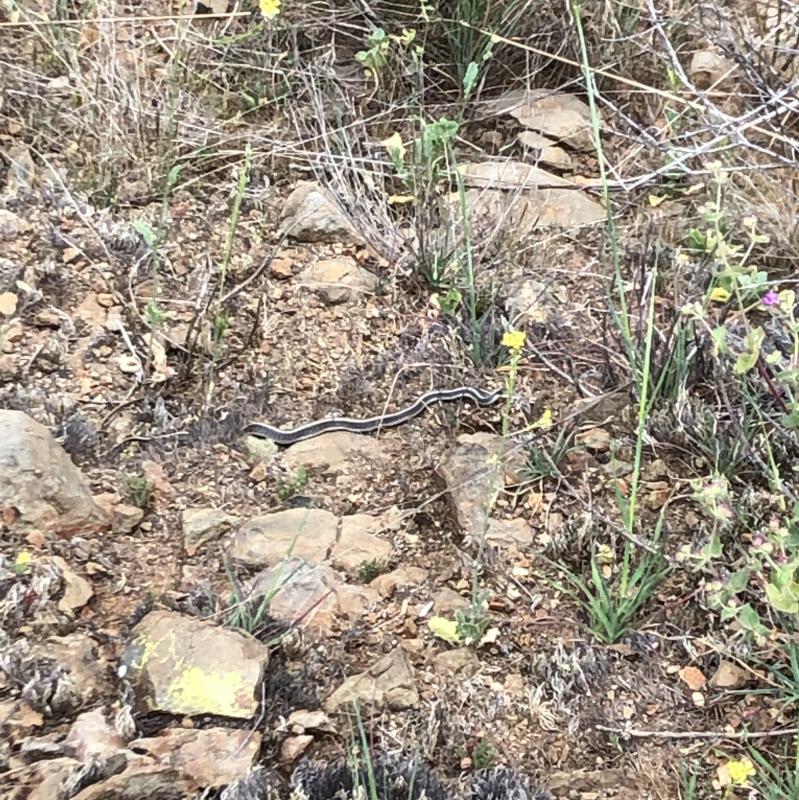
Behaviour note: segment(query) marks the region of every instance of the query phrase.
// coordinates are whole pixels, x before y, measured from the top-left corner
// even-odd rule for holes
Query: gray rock
[[[232,526],[238,522],[238,518],[217,509],[204,507],[186,508],[182,513],[182,528],[184,540],[184,547],[188,555],[193,556],[202,544],[219,536]]]
[[[301,182],[287,199],[282,212],[280,230],[291,238],[301,242],[346,242],[357,243],[362,242],[362,237],[358,234],[353,225],[342,212],[328,191],[314,182]]]

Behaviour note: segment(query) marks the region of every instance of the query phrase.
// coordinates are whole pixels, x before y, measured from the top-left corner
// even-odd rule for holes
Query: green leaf
[[[766,584],[766,593],[770,604],[775,610],[789,614],[794,614],[799,612],[799,586],[795,582],[791,585],[783,587],[779,587],[775,584],[770,582]]]
[[[762,635],[766,633],[766,628],[762,625],[759,614],[748,604],[741,607],[738,616],[738,620],[742,627],[751,632]]]
[[[755,365],[760,354],[761,347],[765,337],[764,331],[758,326],[745,335],[744,342],[745,351],[739,355],[734,368],[735,374],[744,374],[750,371]]]
[[[463,80],[464,95],[467,99],[471,94],[477,81],[479,73],[479,68],[476,62],[470,62],[465,72]]]
[[[141,235],[148,247],[152,249],[156,246],[157,238],[155,231],[151,228],[147,222],[141,219],[134,219],[132,223],[135,230]]]

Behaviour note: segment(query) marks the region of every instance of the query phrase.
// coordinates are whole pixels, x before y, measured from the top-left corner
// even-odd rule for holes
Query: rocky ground
[[[317,182],[251,174],[223,275],[237,175],[231,168],[216,185],[108,208],[90,200],[68,169],[41,159],[21,130],[8,129],[0,225],[0,622],[0,783],[7,798],[264,798],[292,775],[308,796],[329,800],[334,766],[360,742],[397,760],[415,754],[433,770],[427,794],[512,797],[474,782],[487,768],[511,767],[525,798],[678,798],[681,764],[707,776],[708,797],[735,797],[723,772],[742,729],[766,733],[790,722],[791,710],[750,689],[758,676],[729,651],[716,621],[697,600],[696,578],[676,568],[658,588],[629,633],[613,644],[600,643],[553,562],[581,570],[600,540],[609,577],[623,536],[615,493],[628,491],[633,470],[636,402],[605,300],[597,250],[604,218],[586,103],[571,92],[538,98],[512,91],[484,106],[486,119],[510,120],[515,155],[474,161],[464,169],[465,195],[476,227],[501,230],[479,288],[492,297],[495,316],[482,365],[469,358],[461,320],[399,260],[392,261]],[[335,431],[285,448],[240,433],[254,419],[289,427],[334,415],[365,417],[404,407],[430,388],[506,389],[510,367],[502,332],[513,329],[527,335],[509,402],[486,408],[451,402],[374,436]],[[703,471],[690,452],[651,440],[645,446],[640,486],[643,547],[665,507],[667,561],[706,528],[687,481]],[[694,210],[668,202],[622,222],[632,264],[648,226],[665,227]],[[310,758],[330,784],[301,783]]]

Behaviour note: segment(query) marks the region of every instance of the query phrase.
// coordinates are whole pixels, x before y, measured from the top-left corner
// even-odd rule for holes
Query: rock
[[[185,550],[189,556],[193,556],[201,545],[221,535],[233,525],[238,523],[238,518],[217,509],[202,507],[186,508],[182,513],[182,527]]]
[[[485,540],[493,544],[512,545],[523,547],[530,547],[533,542],[533,531],[528,522],[520,518],[509,520],[489,519],[489,525]]]
[[[10,528],[23,530],[34,528],[70,537],[76,534],[97,532],[107,526],[108,518],[102,509],[94,502],[87,481],[46,428],[19,411],[0,410],[0,507],[15,509]]]
[[[139,507],[123,503],[115,504],[112,515],[112,529],[114,533],[121,534],[129,534],[137,527],[144,517],[144,511]]]
[[[125,742],[115,729],[111,715],[111,710],[106,707],[100,707],[93,710],[80,714],[70,728],[66,738],[65,743],[71,754],[81,761],[85,761],[93,757],[104,757],[125,749]]]
[[[433,611],[440,616],[447,616],[459,609],[463,609],[469,605],[469,601],[455,591],[447,587],[444,587],[436,593],[433,599]]]
[[[379,564],[387,563],[393,549],[391,543],[377,537],[372,531],[381,528],[381,518],[363,514],[342,517],[339,537],[331,552],[331,562],[334,567],[342,570],[352,576],[357,576],[360,568],[363,564],[375,562]]]
[[[526,149],[535,151],[536,163],[543,163],[565,171],[572,168],[572,159],[566,151],[559,147],[550,139],[534,131],[521,131],[517,137],[517,141]]]
[[[482,231],[502,227],[520,236],[526,236],[543,227],[564,227],[568,228],[593,225],[602,222],[607,218],[603,206],[582,193],[577,187],[570,188],[543,188],[532,190],[511,192],[494,189],[467,189],[466,201],[471,221],[477,230]],[[450,199],[453,205],[460,200],[454,193]]]
[[[442,652],[435,655],[433,659],[433,666],[439,672],[468,677],[474,674],[480,668],[480,661],[472,648],[467,647],[464,647]]]
[[[428,574],[426,570],[415,567],[400,567],[390,572],[377,576],[369,585],[383,597],[387,598],[392,596],[398,589],[417,586],[422,584],[427,580]]]
[[[327,190],[313,182],[301,182],[288,197],[281,213],[280,231],[296,241],[307,242],[340,242],[359,243],[363,241],[351,222],[346,217]]]
[[[503,158],[489,161],[465,163],[459,167],[464,185],[469,189],[528,191],[556,188],[573,190],[576,186],[570,179],[556,175],[536,166],[520,161]]]
[[[595,427],[575,434],[575,445],[584,447],[595,452],[605,452],[609,450],[611,441],[611,434],[604,428]]]
[[[270,596],[269,613],[275,619],[327,633],[343,620],[354,620],[364,614],[370,605],[377,602],[378,597],[374,590],[367,587],[346,584],[344,576],[328,566],[310,564],[297,557],[292,557],[272,568],[264,571],[255,577],[250,594],[251,598]]]
[[[58,603],[58,609],[67,612],[72,612],[85,606],[94,595],[91,583],[74,572],[63,559],[57,556],[51,556],[44,560],[53,564],[61,574],[64,587],[62,596]]]
[[[465,536],[476,542],[487,532],[489,524],[489,514],[499,492],[505,486],[504,469],[496,445],[504,449],[507,444],[499,436],[500,443],[495,443],[493,437],[479,438],[472,436],[461,436],[456,445],[447,452],[439,466],[438,470],[445,482],[461,528]]]
[[[9,700],[0,700],[0,730],[4,733],[11,732],[20,736],[25,736],[44,724],[43,715],[23,699]]]
[[[298,734],[304,733],[309,730],[325,733],[334,734],[338,731],[323,710],[312,711],[300,709],[289,714],[286,725],[293,733]]]
[[[511,285],[506,304],[508,310],[514,318],[522,321],[544,323],[551,321],[559,312],[559,307],[553,297],[552,286],[533,279],[526,279]]]
[[[260,749],[262,737],[260,733],[252,731],[217,727],[199,729],[175,728],[165,730],[159,736],[136,739],[130,743],[130,748],[138,752],[142,751],[158,760],[160,764],[178,769],[189,782],[194,790],[227,785],[240,778],[250,769]]]
[[[152,764],[139,763],[99,783],[91,785],[73,796],[72,800],[184,800],[191,791],[190,783],[177,770],[170,767]]]
[[[80,765],[78,761],[70,758],[62,757],[36,763],[26,777],[25,783],[34,784],[31,792],[24,796],[29,800],[51,800],[62,796],[61,791],[64,783]]]
[[[296,735],[289,737],[283,741],[280,748],[279,761],[284,764],[289,764],[295,762],[305,751],[313,741],[314,737],[307,734]]]
[[[751,679],[750,673],[733,662],[722,660],[709,682],[710,687],[718,689],[740,689],[747,685]]]
[[[64,744],[55,740],[61,737],[57,734],[51,734],[46,736],[32,737],[27,737],[19,743],[18,753],[24,760],[30,762],[66,756]]]
[[[355,259],[347,256],[341,256],[336,258],[325,259],[318,262],[305,269],[300,276],[302,282],[317,293],[324,302],[331,304],[346,302],[356,299],[359,294],[373,292],[378,284],[378,278],[372,273],[362,268]]]
[[[84,634],[75,633],[62,637],[53,637],[43,643],[32,648],[30,654],[34,664],[44,659],[54,665],[54,679],[48,704],[55,715],[69,715],[81,708],[91,705],[111,691],[107,670],[107,662],[99,657],[95,643]]]
[[[697,50],[692,56],[688,71],[688,75],[698,89],[705,90],[713,86],[717,89],[722,82],[737,70],[736,65],[725,57],[712,50]]]
[[[238,718],[250,718],[258,708],[257,690],[268,661],[268,649],[255,639],[242,633],[222,629],[204,621],[167,611],[152,611],[134,628],[122,659],[134,689],[139,708],[145,713],[156,711],[186,715],[209,714]]]
[[[339,521],[332,513],[319,509],[296,508],[253,518],[242,524],[234,535],[228,550],[229,556],[236,562],[250,566],[274,566],[291,555],[314,564],[319,564],[325,561],[336,540]]]
[[[349,678],[329,696],[323,705],[326,711],[331,712],[356,700],[364,704],[384,705],[393,710],[399,710],[414,706],[419,702],[419,696],[415,684],[415,673],[406,653],[403,649],[398,647],[390,654],[377,661],[371,668],[360,674]]]
[[[582,150],[594,150],[590,107],[576,95],[544,89],[521,89],[507,92],[487,105],[487,112],[497,114],[509,114],[525,127],[545,135],[551,140],[566,143],[572,147]]]
[[[287,468],[296,471],[299,467],[314,468],[324,468],[325,474],[332,475],[357,469],[359,461],[386,461],[388,456],[381,441],[375,437],[341,431],[328,433],[293,445],[283,454],[283,461]]]

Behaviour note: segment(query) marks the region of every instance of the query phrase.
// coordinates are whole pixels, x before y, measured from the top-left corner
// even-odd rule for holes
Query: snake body
[[[244,429],[243,434],[273,441],[277,444],[286,446],[333,431],[345,431],[355,433],[371,433],[387,427],[392,427],[402,424],[418,415],[431,405],[439,403],[460,400],[470,400],[480,406],[494,405],[502,395],[501,389],[490,392],[464,386],[451,389],[435,390],[428,392],[421,396],[411,405],[398,411],[363,419],[356,419],[344,417],[335,417],[308,423],[292,429],[283,429],[261,422],[250,423]]]

